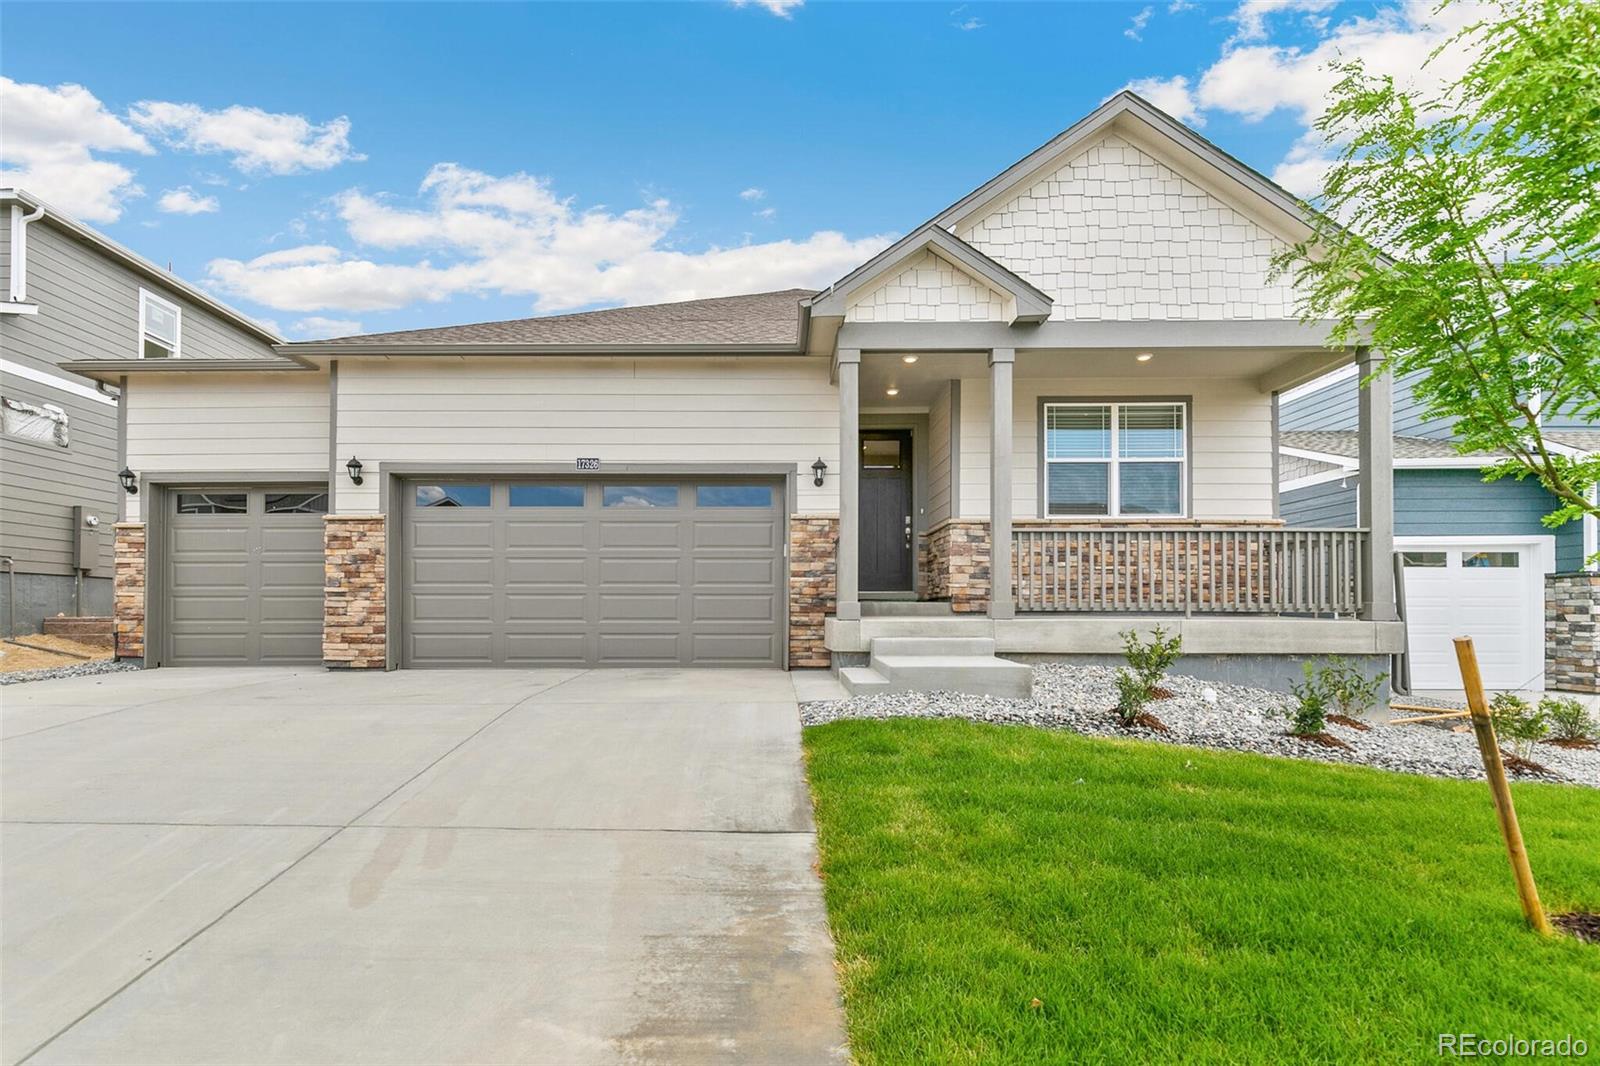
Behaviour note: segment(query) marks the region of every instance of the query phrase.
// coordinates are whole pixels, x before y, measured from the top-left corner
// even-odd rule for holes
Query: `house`
[[[112,531],[124,495],[116,477],[123,464],[119,434],[119,377],[75,374],[66,364],[88,360],[135,361],[145,367],[166,359],[275,361],[276,335],[118,244],[21,191],[0,188],[0,277],[6,296],[0,307],[0,552],[14,572],[0,586],[6,635],[37,632],[47,617],[112,614]]]
[[[1393,596],[1389,462],[1391,409],[1383,382],[1362,394],[1357,430],[1369,453],[1358,529],[1290,530],[1277,510],[1275,395],[1370,355],[1326,347],[1327,328],[1297,320],[1292,288],[1270,275],[1270,256],[1309,230],[1295,199],[1132,94],[1121,93],[822,292],[789,291],[280,345],[280,361],[246,364],[203,356],[73,362],[72,370],[125,385],[125,462],[138,478],[117,538],[119,653],[155,664],[320,662],[343,668],[678,664],[858,667],[883,640],[958,641],[1009,656],[1099,660],[1122,653],[1121,630],[1160,621],[1183,633],[1187,671],[1234,679],[1281,682],[1307,657],[1340,652],[1377,671],[1404,645]]]
[[[1483,481],[1482,469],[1501,458],[1495,454],[1462,455],[1457,451],[1448,422],[1429,421],[1411,389],[1418,375],[1399,378],[1394,387],[1394,518],[1408,636],[1410,685],[1417,689],[1455,689],[1460,685],[1451,636],[1472,635],[1486,683],[1491,688],[1600,692],[1593,591],[1600,579],[1594,559],[1600,548],[1593,516],[1551,528],[1540,521],[1559,505],[1535,479]],[[1285,395],[1280,408],[1281,513],[1291,527],[1349,527],[1357,524],[1359,456],[1355,428],[1359,381],[1348,368]],[[1547,441],[1576,455],[1600,451],[1600,427],[1569,416],[1546,415],[1543,425]]]

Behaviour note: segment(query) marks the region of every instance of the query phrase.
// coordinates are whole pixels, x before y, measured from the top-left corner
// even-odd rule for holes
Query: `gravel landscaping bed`
[[[62,678],[78,677],[142,669],[137,663],[107,659],[74,663],[35,670],[0,673],[0,686]]]
[[[1349,745],[1348,749],[1326,747],[1286,735],[1287,720],[1271,712],[1288,708],[1292,699],[1284,693],[1244,686],[1218,684],[1173,674],[1163,682],[1173,697],[1152,702],[1146,709],[1168,727],[1168,732],[1120,726],[1112,710],[1116,703],[1113,667],[1042,664],[1034,667],[1034,697],[1028,701],[944,692],[883,694],[801,704],[802,723],[810,726],[841,719],[912,717],[949,718],[1065,729],[1093,736],[1138,738],[1176,744],[1372,766],[1395,771],[1449,778],[1483,779],[1481,762],[1473,734],[1426,724],[1395,726],[1376,724],[1364,731],[1329,722],[1327,732]],[[1539,743],[1532,758],[1550,773],[1515,775],[1522,778],[1560,781],[1600,788],[1600,750],[1575,750]]]

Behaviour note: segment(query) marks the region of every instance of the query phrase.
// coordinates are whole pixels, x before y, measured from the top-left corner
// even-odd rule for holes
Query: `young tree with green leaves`
[[[1600,515],[1591,495],[1600,479],[1600,458],[1575,454],[1546,439],[1539,412],[1557,410],[1600,425],[1600,4],[1589,0],[1502,0],[1491,16],[1464,29],[1428,58],[1465,48],[1475,55],[1464,75],[1435,96],[1421,96],[1352,62],[1336,66],[1341,77],[1317,126],[1338,155],[1325,180],[1312,235],[1279,256],[1276,267],[1298,282],[1305,319],[1334,321],[1333,344],[1370,344],[1397,375],[1421,371],[1414,391],[1430,417],[1452,420],[1460,452],[1503,452],[1511,457],[1487,469],[1486,478],[1535,477],[1561,504],[1544,522],[1552,527],[1587,513]]]

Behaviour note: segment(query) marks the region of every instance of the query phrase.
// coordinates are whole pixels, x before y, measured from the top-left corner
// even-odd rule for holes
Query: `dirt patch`
[[[1510,773],[1531,775],[1554,776],[1548,768],[1536,762],[1511,753],[1502,752],[1502,760],[1504,768]]]
[[[1554,738],[1543,742],[1567,750],[1593,750],[1600,746],[1595,740],[1584,738]]]
[[[1372,728],[1369,724],[1358,719],[1340,714],[1326,715],[1326,720],[1361,732],[1368,732]]]
[[[1131,729],[1137,727],[1164,733],[1170,731],[1165,723],[1153,715],[1147,712],[1141,712],[1130,721],[1123,720],[1119,715],[1117,721],[1125,728]]]
[[[1573,912],[1551,916],[1551,920],[1554,925],[1580,940],[1590,943],[1600,944],[1600,913],[1582,912]]]
[[[62,637],[35,634],[20,637],[13,641],[0,641],[0,673],[10,673],[58,667],[112,658],[113,652],[108,649],[85,644]]]
[[[1326,747],[1347,750],[1353,750],[1349,744],[1344,741],[1325,732],[1307,734],[1287,734],[1297,739]]]

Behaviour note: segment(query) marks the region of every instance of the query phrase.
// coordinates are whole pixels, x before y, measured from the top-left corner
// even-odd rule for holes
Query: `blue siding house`
[[[1590,570],[1597,547],[1594,519],[1574,520],[1552,530],[1541,519],[1557,507],[1556,499],[1533,479],[1485,482],[1480,471],[1497,457],[1457,453],[1448,422],[1427,419],[1410,389],[1415,376],[1395,382],[1395,534],[1401,559],[1409,641],[1408,664],[1413,690],[1459,688],[1451,636],[1472,635],[1489,685],[1496,688],[1543,688],[1546,658],[1558,650],[1546,647],[1545,575]],[[1359,381],[1347,370],[1283,395],[1279,410],[1279,515],[1290,527],[1349,528],[1357,523],[1358,442],[1355,430]],[[1600,451],[1600,426],[1552,418],[1545,426],[1549,439],[1576,452]]]

